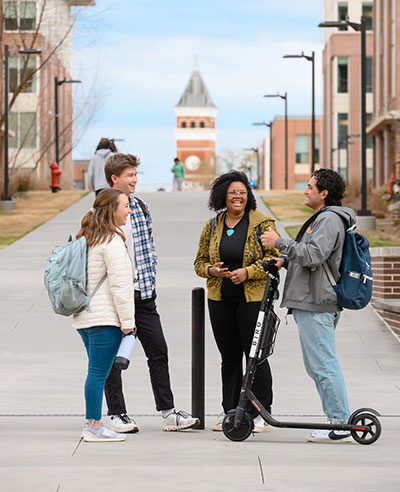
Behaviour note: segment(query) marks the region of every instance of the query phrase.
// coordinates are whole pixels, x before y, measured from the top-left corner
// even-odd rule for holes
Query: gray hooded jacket
[[[114,154],[110,149],[98,149],[89,164],[88,171],[88,180],[90,189],[94,191],[105,189],[110,187],[107,182],[105,176],[104,169],[107,158]]]
[[[322,265],[326,260],[336,282],[340,277],[339,269],[341,263],[345,234],[344,222],[348,228],[355,224],[355,215],[352,209],[339,206],[327,206],[315,219],[310,225],[299,242],[291,239],[277,238],[276,247],[283,254],[287,256],[287,273],[281,306],[315,312],[331,312],[342,311],[337,302],[336,295],[324,269]],[[333,209],[336,213],[328,212]]]

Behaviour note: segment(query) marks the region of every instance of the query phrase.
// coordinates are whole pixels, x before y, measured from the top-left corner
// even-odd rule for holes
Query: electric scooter
[[[278,298],[279,273],[274,258],[262,264],[267,276],[267,282],[254,332],[252,343],[239,399],[238,407],[228,412],[223,421],[222,426],[224,436],[233,441],[244,441],[250,436],[254,427],[253,419],[249,412],[252,405],[266,422],[275,427],[305,429],[320,429],[348,431],[356,442],[366,445],[374,443],[381,435],[381,424],[377,417],[380,413],[370,408],[361,408],[352,413],[347,424],[321,423],[286,422],[275,420],[255,396],[251,389],[257,367],[272,355],[280,320],[274,311],[274,303]]]

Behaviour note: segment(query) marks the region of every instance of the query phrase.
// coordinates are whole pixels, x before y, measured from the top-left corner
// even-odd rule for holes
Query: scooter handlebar
[[[264,270],[267,274],[269,273],[275,276],[278,272],[278,268],[276,265],[276,260],[272,258],[270,259],[261,263],[261,264]]]

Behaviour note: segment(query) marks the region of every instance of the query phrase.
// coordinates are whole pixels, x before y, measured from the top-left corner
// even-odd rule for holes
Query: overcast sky
[[[74,60],[73,77],[81,79],[83,83],[75,86],[77,102],[88,93],[97,96],[97,113],[74,153],[74,158],[91,158],[100,137],[120,138],[126,141],[117,143],[119,151],[137,154],[141,159],[140,189],[146,189],[152,184],[171,184],[171,165],[176,152],[174,136],[175,120],[173,107],[178,101],[192,73],[197,55],[199,69],[211,96],[219,111],[217,119],[217,151],[224,147],[241,148],[258,146],[266,134],[264,127],[254,127],[251,123],[264,120],[268,122],[284,111],[284,101],[280,99],[264,99],[262,94],[288,91],[288,114],[309,115],[311,111],[311,63],[303,59],[283,60],[282,55],[316,51],[316,113],[321,113],[321,96],[322,79],[321,66],[322,32],[317,26],[322,19],[322,1],[318,0],[191,0],[96,0],[96,6],[86,8],[76,25],[74,33]]]

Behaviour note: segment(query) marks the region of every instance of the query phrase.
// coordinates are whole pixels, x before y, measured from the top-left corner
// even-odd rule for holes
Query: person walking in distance
[[[96,192],[96,196],[104,189],[110,188],[105,177],[105,171],[104,171],[106,159],[118,151],[113,141],[107,138],[101,138],[95,152],[95,154],[89,163],[88,170],[88,180],[90,189]]]
[[[177,158],[175,158],[174,161],[174,165],[171,171],[174,175],[174,191],[182,191],[185,177],[185,167],[183,163]]]
[[[342,308],[338,304],[337,297],[322,263],[327,262],[336,282],[340,277],[339,268],[341,263],[345,234],[344,222],[347,229],[355,224],[355,212],[349,208],[340,206],[345,189],[345,182],[339,174],[329,169],[319,169],[311,176],[305,191],[305,205],[311,208],[314,212],[309,224],[302,228],[295,240],[281,238],[271,229],[260,236],[264,247],[276,247],[286,258],[279,258],[276,262],[278,266],[286,266],[287,272],[281,306],[288,308],[292,312],[298,328],[304,363],[307,372],[314,381],[322,403],[323,410],[329,422],[336,423],[347,423],[350,415],[345,382],[337,356],[335,345],[335,329],[338,323]],[[351,435],[348,431],[326,430],[315,430],[308,433],[307,440],[313,442],[324,442],[339,443],[352,441]]]
[[[168,361],[168,350],[156,305],[156,293],[155,289],[157,257],[153,241],[152,222],[149,209],[146,203],[134,195],[136,191],[138,158],[130,154],[117,153],[107,160],[105,171],[107,182],[113,188],[123,191],[129,198],[129,204],[132,211],[128,218],[123,229],[127,242],[128,252],[132,262],[135,306],[135,319],[137,330],[137,337],[141,343],[148,361],[151,382],[157,410],[161,412],[162,418],[162,430],[167,431],[178,431],[198,426],[200,420],[193,417],[186,412],[175,410],[174,398],[171,388]],[[108,408],[108,413],[111,417],[111,427],[117,432],[135,432],[139,430],[134,420],[128,416],[122,388],[121,371],[114,364],[105,385],[105,392]]]

